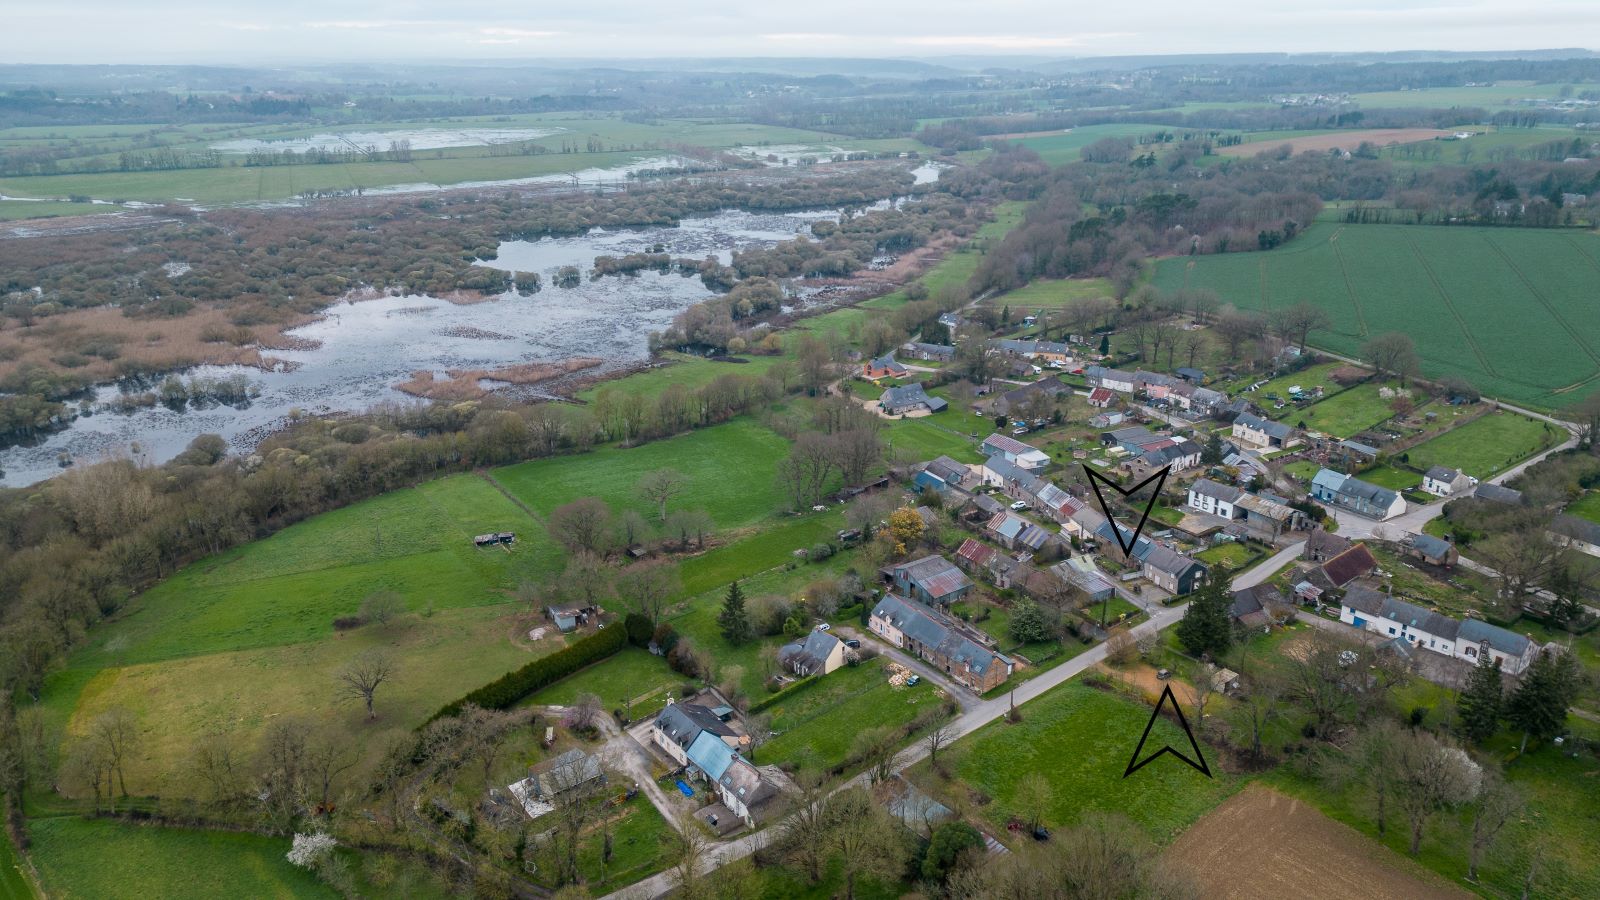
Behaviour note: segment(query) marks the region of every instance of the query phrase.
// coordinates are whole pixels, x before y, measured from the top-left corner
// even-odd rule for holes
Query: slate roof
[[[1349,550],[1353,542],[1336,534],[1317,528],[1308,535],[1307,542],[1302,555],[1306,558],[1312,558],[1318,554],[1330,558]]]
[[[887,354],[871,361],[870,366],[874,369],[886,369],[892,372],[903,373],[907,371],[904,365],[895,360],[892,354]]]
[[[1266,419],[1250,413],[1243,413],[1236,418],[1234,424],[1241,425],[1253,430],[1261,431],[1272,437],[1285,440],[1292,436],[1294,429],[1287,424]]]
[[[962,636],[942,614],[925,605],[890,593],[885,595],[874,609],[872,616],[887,621],[895,628],[918,643],[934,649],[937,653],[968,666],[973,671],[981,675],[997,660],[1007,662],[1004,657],[989,650]]]
[[[836,646],[840,644],[839,639],[827,631],[813,630],[803,640],[784,645],[779,651],[779,659],[786,665],[792,666],[798,664],[810,670],[820,670],[824,665]]]
[[[941,455],[926,465],[926,471],[949,483],[960,483],[970,476],[970,470],[968,466],[949,457]]]
[[[719,737],[733,737],[736,733],[709,708],[699,704],[687,703],[670,703],[658,715],[654,726],[685,751],[702,732],[710,732]]]
[[[1036,550],[1044,545],[1050,539],[1050,533],[1027,519],[1007,510],[998,514],[990,521],[988,528],[996,534],[1009,541]]]
[[[598,757],[575,748],[559,755],[549,762],[547,768],[536,776],[539,796],[550,797],[602,776]],[[719,745],[723,742],[712,737]]]
[[[1342,588],[1356,578],[1369,573],[1377,567],[1377,562],[1365,545],[1358,542],[1349,549],[1326,561],[1321,567],[1324,574],[1335,587]]]
[[[903,574],[907,581],[935,598],[940,598],[973,585],[967,575],[948,560],[938,555],[931,555],[895,567],[896,575]]]
[[[1176,577],[1198,566],[1203,572],[1206,567],[1194,559],[1162,545],[1153,545],[1141,561],[1145,566]]]
[[[1600,546],[1600,525],[1585,519],[1566,514],[1561,514],[1552,519],[1551,530],[1562,536],[1593,545]]]
[[[917,383],[889,388],[880,397],[880,406],[888,411],[894,412],[922,405],[935,412],[943,410],[949,405],[941,398],[927,394],[921,383]]]
[[[1387,596],[1382,593],[1362,585],[1351,585],[1341,602],[1346,607],[1373,617],[1381,616]]]
[[[1403,539],[1404,543],[1429,558],[1445,558],[1453,547],[1450,543],[1440,538],[1425,534],[1408,534]]]
[[[1084,373],[1086,378],[1126,382],[1132,384],[1135,380],[1135,374],[1124,371],[1096,365],[1085,368]]]
[[[970,502],[972,506],[989,515],[999,512],[1005,508],[1003,504],[986,494],[974,494]]]
[[[1382,616],[1400,623],[1411,628],[1454,641],[1458,635],[1461,623],[1457,620],[1394,597],[1386,597],[1383,606]]]
[[[1425,473],[1424,477],[1431,480],[1447,482],[1452,482],[1462,474],[1458,470],[1438,465],[1430,467]]]
[[[1522,501],[1522,492],[1496,484],[1486,483],[1479,483],[1473,496],[1492,502],[1514,505],[1520,505]]]
[[[1195,368],[1189,367],[1181,367],[1175,370],[1175,374],[1188,381],[1195,382],[1203,381],[1205,377],[1204,372]]]
[[[1378,449],[1369,445],[1351,440],[1343,440],[1339,442],[1339,446],[1346,448],[1370,457],[1376,458],[1379,453]]]
[[[1093,530],[1094,535],[1108,548],[1114,547],[1120,552],[1122,546],[1126,546],[1128,542],[1133,536],[1133,532],[1117,523],[1113,523],[1101,517],[1101,522]],[[1133,545],[1131,556],[1142,561],[1156,544],[1141,533]],[[1117,537],[1118,532],[1123,540],[1119,543]],[[1112,532],[1114,526],[1117,532]]]
[[[1268,603],[1281,606],[1287,603],[1281,594],[1269,584],[1263,584],[1241,589],[1233,592],[1232,616],[1237,619],[1263,612]]]
[[[1478,643],[1486,642],[1493,648],[1511,656],[1520,657],[1534,644],[1529,638],[1476,619],[1467,619],[1461,622],[1457,639]]]
[[[908,345],[913,351],[936,357],[954,357],[954,347],[947,345],[919,342],[914,342]]]

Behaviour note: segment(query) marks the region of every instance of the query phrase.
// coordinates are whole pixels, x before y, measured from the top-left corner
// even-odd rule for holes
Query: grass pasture
[[[140,826],[70,817],[31,820],[28,827],[33,844],[30,853],[48,896],[71,900],[117,897],[132,900],[181,900],[185,898],[257,897],[288,898],[334,898],[339,895],[309,872],[286,861],[290,840],[243,833]]]
[[[1159,842],[1168,842],[1236,789],[1236,781],[1213,768],[1213,780],[1166,755],[1125,779],[1122,775],[1150,717],[1150,706],[1075,682],[1063,685],[1021,708],[1023,721],[1015,725],[999,720],[960,740],[947,752],[950,767],[961,783],[993,799],[981,808],[981,817],[1002,836],[1009,820],[1023,809],[1018,783],[1029,773],[1043,774],[1052,789],[1044,822],[1054,828],[1074,824],[1089,810],[1127,815]],[[1154,754],[1164,743],[1189,751],[1187,742],[1178,726],[1162,717],[1151,732],[1144,752]],[[936,793],[963,789],[937,779],[925,761],[912,770],[918,782]]]
[[[1338,353],[1359,357],[1362,344],[1372,336],[1393,331],[1408,333],[1416,341],[1425,376],[1462,376],[1491,396],[1534,407],[1557,408],[1573,403],[1600,387],[1600,311],[1591,301],[1600,278],[1600,235],[1572,230],[1343,224],[1319,221],[1287,246],[1272,251],[1165,259],[1156,266],[1155,284],[1166,291],[1186,286],[1213,288],[1227,303],[1267,311],[1307,300],[1327,311],[1332,328],[1312,334],[1312,343]]]
[[[1424,471],[1435,464],[1458,469],[1481,480],[1495,476],[1518,462],[1561,441],[1565,437],[1556,426],[1503,410],[1490,413],[1411,448],[1408,452],[1409,465]]]
[[[849,753],[856,734],[878,726],[900,726],[912,721],[920,711],[939,704],[934,687],[925,681],[915,686],[896,688],[888,683],[883,657],[853,667],[846,666],[822,677],[822,681],[768,708],[773,730],[780,734],[758,750],[755,757],[763,764],[807,761],[825,767],[842,763]]]
[[[1046,163],[1056,166],[1079,161],[1082,148],[1107,137],[1125,137],[1134,138],[1157,131],[1176,131],[1170,126],[1154,124],[1118,123],[1084,126],[1063,130],[1058,133],[1031,134],[1018,138],[1014,141],[1037,152]]]
[[[1278,416],[1281,420],[1298,427],[1302,422],[1307,430],[1324,432],[1345,439],[1390,418],[1393,414],[1388,402],[1379,396],[1379,385],[1368,383],[1328,397],[1303,409],[1287,408]]]

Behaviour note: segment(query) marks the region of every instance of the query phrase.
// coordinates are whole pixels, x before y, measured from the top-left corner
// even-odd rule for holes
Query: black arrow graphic
[[[1209,778],[1213,777],[1196,740],[1169,683],[1165,687],[1140,740],[1134,751],[1124,775],[1124,779],[1164,754],[1171,754]],[[1139,757],[1163,707],[1170,699],[1178,721],[1188,739],[1195,756],[1192,759],[1169,745],[1165,745],[1153,754],[1141,761]]]
[[[1087,475],[1089,483],[1104,514],[1110,523],[1113,534],[1124,555],[1131,555],[1139,537],[1148,520],[1171,468],[1170,464],[1130,489],[1124,489],[1114,482],[1094,470],[1085,463],[1083,467]],[[1102,483],[1110,487],[1124,497],[1128,497],[1153,481],[1157,481],[1156,486],[1149,499],[1132,536],[1126,544],[1122,539],[1122,529],[1117,524],[1115,518],[1100,489]]]

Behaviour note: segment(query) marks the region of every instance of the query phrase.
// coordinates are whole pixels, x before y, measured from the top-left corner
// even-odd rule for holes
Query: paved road
[[[951,721],[949,740],[953,741],[969,734],[1005,715],[1014,702],[1021,705],[1068,681],[1104,659],[1107,654],[1106,644],[1101,643],[1031,680],[1022,683],[1005,695],[976,703]],[[754,852],[773,840],[781,831],[780,823],[774,823],[763,830],[712,846],[707,855],[706,871],[710,871]],[[1235,577],[1232,586],[1236,589],[1254,586],[1265,581],[1299,555],[1303,541],[1284,548],[1253,568]],[[607,896],[632,900],[658,897],[676,887],[676,873],[667,871]],[[1136,638],[1156,633],[1176,623],[1182,618],[1187,602],[1158,610],[1148,619],[1131,630]],[[895,768],[900,773],[927,757],[927,746],[919,741],[897,754]],[[864,773],[838,787],[837,791],[867,782]]]

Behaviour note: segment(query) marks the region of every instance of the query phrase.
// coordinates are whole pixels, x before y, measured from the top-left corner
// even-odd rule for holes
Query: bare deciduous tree
[[[582,551],[602,555],[610,549],[611,531],[611,510],[605,502],[595,497],[585,497],[555,508],[548,517],[547,528],[552,538],[570,551]]]
[[[127,796],[124,768],[125,762],[132,752],[139,738],[137,722],[133,714],[124,707],[114,707],[92,720],[89,737],[101,746],[109,772],[115,777],[118,790],[123,797]]]
[[[1469,841],[1469,864],[1468,881],[1478,882],[1478,867],[1485,853],[1492,847],[1506,825],[1520,813],[1523,803],[1520,792],[1492,767],[1484,766],[1483,779],[1473,806],[1472,824]]]
[[[668,601],[682,590],[677,566],[665,560],[649,560],[631,565],[622,571],[617,578],[616,592],[630,608],[649,619],[653,623],[658,622],[663,614]]]
[[[375,719],[374,698],[378,688],[393,677],[396,667],[392,659],[382,651],[369,651],[354,659],[338,676],[340,695],[346,699],[359,699],[364,703],[369,719]]]
[[[652,471],[643,476],[636,485],[641,495],[658,506],[658,521],[665,522],[669,502],[684,492],[689,486],[688,478],[683,473],[669,467],[664,467]]]

